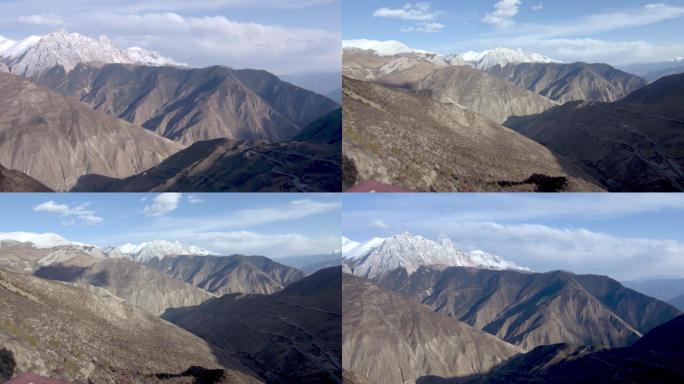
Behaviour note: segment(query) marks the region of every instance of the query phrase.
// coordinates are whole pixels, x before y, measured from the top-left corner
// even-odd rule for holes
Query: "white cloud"
[[[187,197],[188,202],[192,204],[197,204],[202,203],[205,201],[197,195],[191,194]]]
[[[226,255],[232,254],[263,255],[271,258],[276,257],[298,256],[328,253],[340,249],[340,236],[335,236],[320,238],[311,238],[298,233],[276,234],[264,234],[247,231],[232,231],[230,232],[214,232],[198,233],[193,236],[194,241],[199,241],[216,251]]]
[[[89,209],[89,204],[85,203],[75,207],[71,207],[66,204],[59,204],[49,200],[48,202],[42,203],[34,207],[32,211],[39,212],[45,212],[60,215],[58,216],[66,217],[73,216],[80,220],[80,222],[86,225],[96,225],[102,223],[104,219],[96,215],[95,211]],[[66,225],[72,225],[76,223],[72,220],[66,220],[61,224]]]
[[[499,28],[507,28],[515,25],[515,21],[513,17],[518,14],[521,0],[501,0],[495,4],[495,11],[487,14],[480,20],[484,23],[494,25]]]
[[[434,19],[440,14],[431,10],[431,4],[424,2],[420,2],[413,4],[407,3],[404,7],[396,9],[385,7],[379,8],[374,12],[373,17],[394,18],[413,21],[429,21]]]
[[[381,229],[388,229],[389,227],[388,223],[387,225],[383,220],[376,219],[371,222],[371,226]]]
[[[188,62],[192,65],[228,65],[232,67],[242,67],[266,69],[279,73],[316,69],[338,70],[340,66],[339,55],[341,47],[341,38],[339,33],[321,29],[289,27],[251,22],[235,21],[222,16],[186,17],[173,12],[134,14],[104,13],[100,12],[88,16],[81,23],[88,25],[90,29],[103,29],[108,31],[119,44],[126,46],[138,46],[149,47],[182,61]]]
[[[279,222],[295,220],[340,209],[341,205],[340,200],[325,201],[306,199],[291,200],[287,205],[282,206],[257,208],[253,209],[246,209],[227,214],[224,218],[211,225],[218,225],[228,227],[248,227]]]
[[[442,24],[434,22],[428,23],[419,23],[414,26],[406,26],[401,28],[401,32],[416,32],[433,33],[441,31],[446,26]]]
[[[24,16],[20,16],[17,20],[19,23],[35,25],[50,26],[62,26],[67,24],[59,17],[46,15],[34,14],[35,15]]]
[[[604,274],[620,280],[635,277],[672,274],[676,271],[684,272],[684,244],[674,240],[621,237],[580,228],[558,228],[537,224],[501,224],[494,222],[471,222],[469,223],[454,223],[447,229],[443,228],[456,243],[466,248],[481,248],[504,257],[524,266],[532,266],[538,271],[544,271],[561,269],[581,273]]]
[[[540,1],[537,5],[534,5],[530,8],[534,11],[539,11],[543,10],[543,2]]]
[[[177,208],[182,196],[182,193],[163,193],[156,196],[152,201],[152,205],[146,205],[143,212],[146,216],[151,217],[157,217],[165,215],[165,214],[174,210]]]

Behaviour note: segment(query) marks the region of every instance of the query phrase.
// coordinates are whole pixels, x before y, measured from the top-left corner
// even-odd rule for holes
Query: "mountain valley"
[[[597,191],[601,190],[589,176],[543,146],[458,105],[439,103],[431,98],[371,83],[344,78],[344,92],[343,149],[346,175],[354,169],[355,178],[345,177],[345,190],[364,181],[375,181],[416,191]]]
[[[344,190],[370,181],[413,191],[493,191],[500,190],[541,191],[605,190],[619,192],[682,191],[680,155],[681,75],[661,76],[651,84],[645,79],[603,63],[563,63],[541,55],[503,48],[479,52],[468,52],[446,56],[411,48],[397,41],[350,40],[343,44],[344,104]],[[499,141],[490,139],[480,145],[473,142],[463,146],[458,145],[483,136],[480,120],[455,117],[444,112],[450,106],[512,129],[541,145],[538,150],[529,148],[523,151],[530,157],[517,156],[519,138],[504,139],[505,145],[499,146]],[[561,164],[554,170],[541,170],[535,162],[541,160],[544,151],[557,160],[545,159],[547,165]],[[424,108],[426,95],[443,104],[438,108]],[[571,178],[578,178],[592,185],[572,185]],[[441,133],[435,132],[435,119],[442,126]]]
[[[624,377],[636,382],[647,374],[659,383],[667,383],[683,375],[676,362],[684,350],[675,340],[681,333],[682,312],[666,302],[639,293],[606,276],[580,275],[562,271],[534,272],[494,255],[481,251],[462,252],[447,239],[438,242],[406,233],[359,243],[343,237],[343,367],[358,383],[473,383],[610,382],[609,377]],[[667,340],[667,332],[678,333],[674,340]],[[476,340],[477,347],[468,345]]]
[[[265,71],[217,66],[193,68],[138,47],[121,49],[105,36],[95,39],[62,30],[45,36],[34,36],[18,42],[4,39],[0,50],[0,87],[7,90],[0,99],[0,147],[4,156],[0,156],[0,164],[9,170],[21,172],[56,191],[340,191],[340,144],[334,138],[341,135],[341,125],[334,118],[340,105],[329,98],[288,83]],[[14,181],[2,189],[31,190],[41,187],[27,181]],[[314,137],[309,132],[320,125],[327,127]],[[4,171],[2,180],[10,179]],[[12,173],[13,181],[21,176]]]
[[[332,382],[341,382],[340,360],[341,314],[341,273],[339,268],[320,269],[307,276],[300,270],[280,264],[261,256],[216,256],[206,249],[161,240],[103,248],[71,241],[53,233],[0,232],[0,290],[7,293],[0,296],[0,344],[11,351],[18,372],[25,372],[77,382],[137,382],[154,383],[196,377],[220,377],[227,383]],[[217,318],[213,315],[217,310],[232,315]],[[216,321],[215,328],[210,332],[205,327]],[[161,319],[177,323],[181,329]],[[193,324],[205,324],[197,329]]]

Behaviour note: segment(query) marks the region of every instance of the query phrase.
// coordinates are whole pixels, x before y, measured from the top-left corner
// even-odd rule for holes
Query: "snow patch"
[[[34,248],[41,249],[52,248],[62,246],[81,246],[85,247],[90,245],[82,243],[70,241],[54,233],[42,233],[20,232],[6,232],[4,233],[0,233],[0,242],[5,241],[13,241],[23,243],[30,243]]]
[[[182,255],[201,256],[216,255],[216,254],[200,247],[192,246],[186,246],[177,241],[173,242],[162,240],[155,240],[150,242],[144,242],[140,244],[132,244],[128,243],[115,247],[109,247],[104,249],[104,253],[110,258],[127,258],[141,263],[145,263],[155,258],[162,259],[169,256],[178,256]]]

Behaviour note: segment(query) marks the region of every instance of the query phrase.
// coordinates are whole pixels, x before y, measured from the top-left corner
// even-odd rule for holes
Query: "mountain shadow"
[[[204,339],[211,345],[217,356],[233,356],[268,383],[296,384],[301,383],[325,384],[342,382],[341,321],[341,267],[321,270],[288,286],[284,289],[271,295],[247,294],[228,294],[197,306],[167,310],[161,317]]]

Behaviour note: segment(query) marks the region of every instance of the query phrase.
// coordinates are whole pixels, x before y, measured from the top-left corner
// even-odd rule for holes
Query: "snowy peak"
[[[53,248],[63,246],[86,246],[86,244],[70,241],[54,233],[43,233],[21,232],[5,232],[0,234],[0,242],[11,241],[30,244],[35,248],[40,249]]]
[[[498,65],[502,67],[508,64],[527,63],[558,63],[558,61],[537,53],[528,53],[521,49],[497,48],[480,52],[472,51],[449,55],[445,57],[436,53],[411,48],[401,42],[392,40],[384,41],[361,39],[357,40],[343,40],[343,50],[348,51],[369,51],[378,56],[403,56],[388,64],[389,68],[385,72],[408,66],[406,54],[410,54],[415,58],[439,65],[467,65],[485,71]]]
[[[357,50],[372,51],[379,56],[392,56],[407,53],[414,53],[415,51],[403,43],[394,40],[382,41],[363,39],[358,39],[356,40],[343,40],[342,45],[344,50]]]
[[[502,67],[508,64],[527,63],[549,63],[560,62],[536,53],[528,53],[520,49],[501,48],[497,48],[492,50],[487,50],[480,52],[470,51],[455,55],[451,55],[447,57],[447,61],[452,65],[460,65],[464,62],[469,65],[481,70],[488,70],[498,65]]]
[[[55,66],[62,66],[67,71],[72,70],[77,64],[94,62],[131,64],[155,66],[185,66],[173,60],[162,56],[158,53],[137,47],[125,49],[119,48],[106,35],[95,39],[75,33],[68,33],[64,29],[44,36],[32,36],[18,42],[5,43],[0,39],[0,60],[6,64],[12,73],[29,77],[37,75]]]
[[[120,246],[107,248],[103,251],[111,258],[128,258],[141,263],[145,263],[155,258],[162,259],[169,256],[189,255],[196,256],[200,256],[215,255],[211,251],[194,246],[186,246],[177,241],[173,242],[162,240],[155,240],[150,242],[146,242],[139,244],[125,244]]]
[[[444,239],[438,242],[419,236],[414,236],[408,233],[403,233],[386,239],[376,238],[364,243],[356,243],[347,239],[347,247],[343,244],[343,257],[347,265],[355,275],[370,278],[377,277],[396,269],[403,268],[410,274],[414,273],[419,267],[433,265],[472,267],[477,268],[499,270],[530,270],[503,259],[499,256],[480,251],[465,252],[459,249],[448,239]]]

